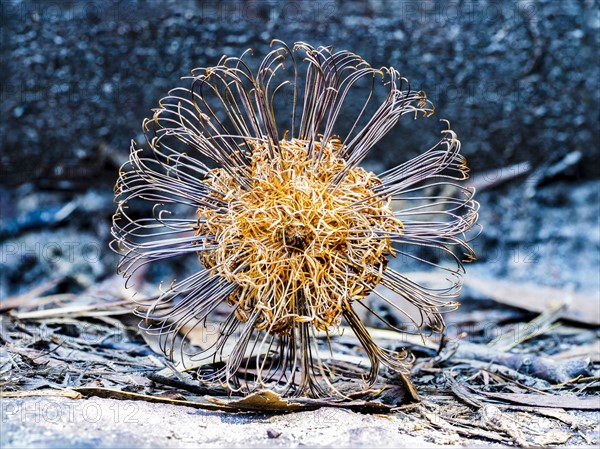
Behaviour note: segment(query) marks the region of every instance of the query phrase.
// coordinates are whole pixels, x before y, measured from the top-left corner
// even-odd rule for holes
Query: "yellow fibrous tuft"
[[[347,164],[340,154],[342,147],[337,139],[330,139],[326,146],[316,142],[308,155],[309,142],[295,139],[279,141],[279,149],[271,149],[265,144],[253,144],[250,171],[253,188],[246,190],[222,168],[213,169],[205,182],[211,187],[213,198],[226,201],[230,204],[226,210],[200,209],[196,235],[202,236],[203,251],[199,251],[201,264],[239,286],[228,299],[236,308],[237,319],[246,322],[252,313],[259,313],[254,327],[279,335],[289,333],[293,321],[310,322],[320,331],[339,324],[342,311],[354,301],[362,300],[377,284],[387,264],[387,256],[393,255],[390,239],[380,237],[389,233],[397,235],[402,229],[402,223],[393,216],[389,198],[380,198],[373,190],[382,183],[375,175],[360,168],[350,168],[342,181],[333,188],[331,181]],[[268,151],[276,151],[275,157],[268,157]]]

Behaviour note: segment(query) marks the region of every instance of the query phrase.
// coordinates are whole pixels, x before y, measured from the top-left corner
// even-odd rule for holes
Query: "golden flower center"
[[[287,334],[293,321],[311,322],[319,331],[340,323],[342,311],[354,301],[363,299],[377,284],[386,267],[388,255],[394,255],[388,233],[401,233],[402,223],[392,215],[389,198],[380,198],[373,190],[382,183],[375,175],[360,168],[350,168],[340,182],[332,182],[338,173],[346,169],[346,162],[340,155],[342,148],[338,140],[332,138],[325,146],[315,142],[312,152],[308,155],[308,142],[294,139],[279,141],[279,150],[271,150],[264,144],[253,145],[250,170],[252,189],[245,188],[224,169],[213,169],[205,182],[212,188],[214,198],[228,202],[227,209],[200,209],[196,234],[202,237],[203,250],[199,251],[200,261],[206,268],[238,285],[228,301],[236,308],[237,319],[245,322],[252,319],[256,328],[279,334]]]

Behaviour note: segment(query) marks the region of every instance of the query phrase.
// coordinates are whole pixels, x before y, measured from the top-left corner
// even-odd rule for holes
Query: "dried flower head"
[[[155,298],[140,301],[139,312],[147,329],[162,335],[165,351],[172,355],[180,333],[217,323],[216,338],[196,351],[202,360],[213,360],[212,368],[198,371],[202,379],[223,381],[230,389],[246,392],[265,387],[284,393],[317,397],[344,394],[336,386],[336,375],[353,371],[324,348],[344,322],[355,335],[371,365],[357,389],[367,388],[375,382],[381,363],[397,372],[414,395],[407,377],[406,353],[382,348],[374,342],[356,310],[361,306],[392,326],[369,307],[365,298],[372,294],[414,323],[417,330],[443,331],[442,313],[455,308],[460,285],[461,259],[456,250],[462,251],[465,261],[475,258],[465,236],[477,221],[477,205],[468,189],[453,182],[467,179],[468,170],[455,133],[445,128],[441,141],[420,156],[377,176],[358,166],[373,147],[405,114],[429,116],[434,110],[423,92],[411,91],[407,81],[393,68],[374,69],[353,53],[297,43],[292,50],[280,41],[280,47],[266,55],[255,75],[243,58],[223,57],[217,66],[192,70],[191,87],[173,89],[144,126],[149,152],[132,144],[129,162],[122,169],[116,187],[118,206],[112,233],[123,258],[119,267],[127,278],[143,265],[196,252],[200,258],[197,272],[184,280],[174,281]],[[451,285],[442,289],[417,284],[403,274],[388,267],[388,260],[401,254],[451,272]],[[135,219],[127,213],[128,205],[139,200],[153,204],[153,215]],[[291,122],[279,130],[275,110],[281,108],[280,96],[291,101]],[[351,89],[368,93],[360,108],[341,114]],[[437,257],[448,256],[454,265],[426,259],[410,248],[438,250]],[[343,115],[349,130],[343,138],[334,134]],[[377,103],[377,89],[383,89],[384,99]],[[413,307],[412,312],[398,302],[398,297]],[[386,296],[386,290],[397,296],[394,301]],[[305,55],[302,61],[295,59],[299,51]]]

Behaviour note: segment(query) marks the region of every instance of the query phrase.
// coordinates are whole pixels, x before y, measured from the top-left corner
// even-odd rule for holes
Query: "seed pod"
[[[213,323],[219,330],[213,344],[199,349],[199,357],[214,357],[213,369],[198,372],[204,380],[222,382],[232,390],[248,393],[264,387],[286,394],[322,397],[348,394],[334,385],[340,373],[357,375],[356,391],[367,389],[375,382],[381,363],[399,374],[412,395],[417,396],[409,380],[406,352],[383,349],[374,342],[356,310],[363,308],[374,313],[365,300],[370,294],[407,318],[414,330],[443,331],[443,312],[455,309],[463,263],[456,250],[463,251],[467,261],[475,258],[465,236],[476,223],[478,205],[472,198],[473,192],[456,183],[469,177],[465,160],[459,153],[461,144],[447,122],[439,143],[418,157],[378,175],[359,167],[369,152],[403,116],[432,115],[433,108],[423,92],[414,91],[394,68],[373,69],[354,53],[296,43],[293,49],[278,41],[280,47],[267,54],[255,74],[243,57],[223,57],[217,66],[193,70],[189,88],[176,88],[162,99],[151,120],[144,121],[147,149],[139,149],[133,141],[129,161],[123,166],[115,190],[118,206],[112,230],[116,248],[123,256],[118,268],[128,278],[141,266],[195,253],[199,259],[197,272],[147,300],[141,300],[136,312],[144,318],[144,327],[161,335],[165,351],[172,356],[180,331]],[[452,284],[443,289],[421,286],[388,265],[390,258],[407,256],[445,271]],[[342,323],[350,327],[371,365],[361,377],[363,368],[337,362],[333,351],[325,350]],[[348,95],[366,83],[370,86],[363,107],[343,113],[345,124],[339,124]],[[138,200],[154,204],[152,217],[136,218],[128,215],[127,207]],[[410,249],[433,249],[455,265],[427,260]],[[386,290],[410,304],[417,316],[386,296]],[[279,95],[287,91],[290,111],[281,110]],[[384,99],[376,105],[376,89],[383,89]],[[334,134],[338,127],[350,130],[342,136]],[[396,327],[375,313],[388,327]]]

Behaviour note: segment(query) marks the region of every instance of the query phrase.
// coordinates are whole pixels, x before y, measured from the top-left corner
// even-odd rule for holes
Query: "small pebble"
[[[268,429],[270,430],[267,430],[267,434],[268,438],[273,439],[279,438],[281,436],[281,432],[272,429]]]

